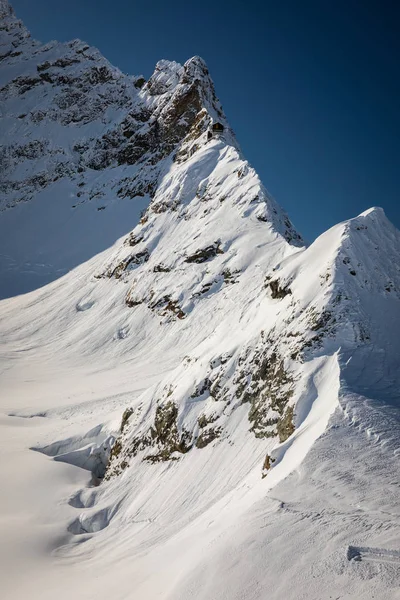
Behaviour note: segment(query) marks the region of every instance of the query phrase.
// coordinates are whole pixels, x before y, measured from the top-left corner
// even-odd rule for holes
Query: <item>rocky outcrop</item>
[[[223,254],[223,250],[220,248],[222,242],[218,241],[204,248],[199,249],[185,259],[187,263],[202,263],[207,261],[215,257],[219,254]]]
[[[291,293],[289,286],[285,285],[286,286],[282,286],[279,280],[273,280],[269,282],[269,287],[271,291],[271,297],[274,299],[282,299]]]
[[[10,78],[0,90],[0,98],[6,114],[15,120],[13,140],[2,149],[1,170],[3,201],[0,197],[0,208],[10,208],[22,201],[27,201],[59,179],[67,178],[76,185],[92,171],[103,171],[112,167],[132,167],[140,164],[142,172],[124,170],[103,187],[105,195],[117,192],[120,197],[150,194],[158,179],[159,171],[156,167],[163,159],[178,152],[180,160],[189,155],[188,147],[205,132],[214,115],[223,116],[206,66],[200,57],[193,57],[183,65],[165,60],[157,63],[154,73],[147,83],[140,77],[133,78],[125,75],[108,63],[97,50],[78,40],[67,43],[52,42],[46,45],[33,41],[23,24],[17,19],[8,3],[3,2],[0,48],[3,64],[11,65]],[[57,147],[52,140],[68,140],[68,144]],[[18,98],[23,98],[24,114],[18,110]],[[34,162],[39,158],[45,168],[40,172]],[[82,193],[80,203],[87,201],[86,195]],[[64,137],[60,132],[60,128],[68,130]],[[25,165],[25,169],[20,170],[21,160]],[[35,131],[40,131],[40,137],[35,137]],[[17,135],[20,128],[24,135]]]

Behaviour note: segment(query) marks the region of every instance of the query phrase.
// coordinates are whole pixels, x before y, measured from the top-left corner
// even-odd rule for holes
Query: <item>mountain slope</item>
[[[398,572],[396,544],[399,528],[396,474],[399,448],[398,377],[399,351],[396,332],[399,280],[395,257],[399,249],[399,233],[388,223],[381,210],[374,210],[328,231],[308,249],[286,259],[273,273],[281,285],[290,285],[291,293],[275,300],[264,286],[253,312],[250,301],[242,327],[233,310],[226,312],[227,323],[199,345],[200,334],[192,325],[189,340],[181,330],[195,314],[162,322],[148,309],[159,337],[147,326],[105,343],[105,331],[117,330],[122,310],[131,317],[142,307],[123,308],[126,284],[113,280],[94,280],[91,285],[103,288],[92,308],[78,312],[74,303],[81,298],[83,280],[105,262],[102,255],[62,279],[30,295],[3,302],[1,328],[7,342],[1,364],[8,364],[2,378],[10,409],[18,416],[3,418],[14,438],[8,449],[15,469],[15,444],[37,448],[57,461],[43,462],[43,455],[36,452],[30,476],[26,472],[26,452],[21,453],[22,482],[13,475],[13,489],[37,486],[46,490],[46,501],[29,496],[31,505],[25,531],[25,547],[43,545],[44,566],[28,555],[24,563],[39,591],[45,576],[49,599],[59,587],[65,565],[76,579],[67,589],[88,598],[93,594],[130,593],[134,576],[136,597],[176,598],[259,597],[269,588],[272,598],[321,598],[321,589],[335,588],[354,597],[395,598]],[[277,376],[281,394],[295,381],[288,403],[294,407],[295,431],[281,443],[276,437],[255,437],[275,429],[267,423],[273,412],[250,421],[251,409],[267,407],[277,399],[273,385]],[[77,475],[74,464],[101,476],[125,407],[133,407],[133,414],[125,413],[120,453],[110,462],[110,479],[97,487],[87,487],[91,476]],[[190,449],[172,447],[167,434],[176,430],[167,410],[157,422],[157,408],[173,403],[178,407],[178,431],[186,430],[196,440]],[[282,386],[280,368],[259,379],[257,357],[271,357],[271,350],[282,355],[289,382]],[[219,426],[223,431],[205,447],[196,445],[200,433]],[[223,380],[230,396],[216,399],[214,369]],[[380,275],[366,282],[363,273],[372,260]],[[242,368],[250,376],[242,395],[237,396]],[[139,436],[150,441],[133,456],[131,450]],[[208,377],[213,383],[200,394],[191,392]],[[25,593],[12,579],[10,598]],[[45,563],[49,546],[56,554],[55,564]],[[257,332],[260,322],[268,332],[268,319],[273,323],[268,336]],[[39,518],[43,525],[32,528],[28,521]],[[243,399],[246,392],[255,394],[255,401]],[[86,325],[92,310],[102,310]],[[118,287],[119,296],[110,294],[110,286]],[[91,570],[104,574],[93,581]],[[151,429],[158,430],[160,434],[152,440]],[[117,476],[124,458],[128,463]]]
[[[3,461],[0,470],[5,491],[0,510],[2,579],[5,598],[124,598],[203,599],[313,598],[396,598],[400,565],[398,504],[399,398],[400,233],[389,223],[381,209],[372,209],[327,231],[307,249],[282,210],[269,195],[243,157],[218,102],[205,63],[196,56],[183,65],[161,60],[149,82],[123,75],[84,43],[42,45],[32,41],[5,1],[1,1],[6,71],[2,125],[14,134],[3,165],[8,206],[0,217],[5,232],[31,228],[32,240],[4,241],[4,249],[14,261],[3,262],[4,296],[55,280],[39,290],[0,302]],[[25,260],[35,264],[40,254],[49,269],[28,279]],[[41,145],[40,156],[25,156],[26,138]],[[78,100],[60,107],[59,97],[73,92]],[[75,209],[70,204],[77,189],[84,189]],[[101,193],[102,211],[97,210],[95,194]],[[216,122],[224,129],[208,135]],[[58,269],[74,269],[58,279]]]
[[[3,298],[31,290],[58,277],[112,244],[116,239],[130,230],[152,198],[171,161],[183,162],[207,141],[207,132],[212,122],[218,121],[225,127],[224,139],[235,146],[234,138],[217,99],[205,63],[196,56],[183,65],[165,60],[159,62],[148,83],[141,77],[128,77],[111,65],[97,50],[78,40],[67,43],[52,42],[45,45],[33,41],[25,27],[16,17],[7,2],[2,2],[0,99],[1,103],[1,134],[6,142],[1,152],[0,247]]]

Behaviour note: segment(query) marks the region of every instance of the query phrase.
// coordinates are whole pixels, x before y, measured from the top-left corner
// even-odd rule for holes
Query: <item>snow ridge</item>
[[[2,404],[0,423],[6,440],[0,476],[14,495],[0,507],[7,544],[5,598],[100,597],[131,597],[134,580],[135,597],[173,599],[260,598],[321,600],[321,590],[337,589],[356,598],[391,598],[396,586],[397,552],[392,546],[400,529],[392,477],[399,451],[399,398],[400,234],[377,207],[328,230],[306,249],[284,211],[271,198],[242,154],[216,95],[208,70],[200,56],[181,64],[159,60],[150,79],[126,76],[83,41],[34,43],[7,3],[0,3],[6,25],[2,30],[1,132],[8,140],[1,162],[0,264],[2,283],[0,308]],[[21,552],[30,589],[17,577]],[[292,554],[300,547],[304,561]],[[385,563],[373,572],[374,560]],[[317,543],[307,542],[310,529]]]
[[[2,52],[2,72],[0,80],[1,115],[1,135],[8,141],[1,150],[0,216],[0,269],[3,274],[2,298],[29,291],[54,279],[108,247],[137,223],[141,213],[151,202],[164,175],[169,169],[172,162],[183,163],[207,143],[211,123],[219,122],[224,129],[221,140],[229,147],[238,149],[235,138],[217,99],[207,67],[201,58],[195,56],[183,65],[165,60],[159,61],[148,83],[141,76],[129,77],[113,66],[96,50],[78,39],[68,43],[51,42],[44,45],[32,40],[22,23],[16,19],[11,9],[4,5],[7,16],[0,37]],[[286,215],[269,198],[268,205],[272,208],[264,217],[273,221],[282,234],[298,238]],[[18,227],[20,235],[17,240],[12,232]],[[37,245],[36,239],[46,240],[45,244]]]

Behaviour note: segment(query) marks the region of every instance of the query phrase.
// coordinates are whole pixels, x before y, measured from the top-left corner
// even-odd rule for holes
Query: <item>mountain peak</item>
[[[0,95],[9,143],[3,150],[0,208],[7,212],[7,227],[0,239],[0,266],[8,275],[2,292],[11,295],[35,288],[39,282],[46,283],[109,246],[138,225],[141,210],[149,217],[164,211],[186,223],[189,219],[188,203],[194,209],[201,229],[207,214],[212,214],[225,197],[214,183],[213,173],[221,163],[229,176],[229,188],[237,193],[237,204],[224,203],[231,210],[250,215],[273,236],[281,236],[292,245],[301,246],[301,239],[280,207],[269,197],[255,173],[242,157],[235,138],[218,99],[207,66],[202,58],[194,56],[182,64],[169,60],[159,60],[149,80],[126,76],[108,62],[99,51],[78,40],[64,43],[53,42],[43,45],[37,42],[19,44],[29,36],[20,21],[14,20],[2,36],[6,46],[3,60],[5,79]],[[14,226],[21,230],[21,221],[13,210],[18,205],[27,209],[34,200],[38,208],[26,223],[26,243],[22,246],[10,233]],[[58,236],[47,241],[46,249],[37,247],[34,238],[46,237],[43,226],[50,224],[61,229],[64,240],[62,252]],[[95,223],[103,232],[86,238],[85,244],[70,244],[70,236],[81,229],[93,230],[93,209],[96,213]],[[104,234],[97,210],[129,215],[112,221]],[[14,261],[28,271],[29,275],[21,280],[10,266]],[[215,225],[208,229],[217,235],[206,243],[211,247],[220,236]],[[56,210],[54,202],[49,213],[45,207],[52,197],[60,198]],[[182,190],[173,192],[175,175],[181,182]],[[171,189],[164,193],[164,180],[170,181]],[[4,12],[11,14],[7,4],[3,4]],[[175,174],[171,181],[167,176],[170,172]]]
[[[386,217],[384,210],[382,207],[374,206],[364,211],[358,216],[363,217],[373,214],[371,215],[377,215]]]
[[[236,141],[223,112],[222,107],[215,93],[215,89],[206,64],[204,60],[197,55],[188,60],[182,65],[174,61],[162,60],[157,63],[153,74],[143,87],[143,91],[147,92],[152,96],[161,96],[169,93],[174,95],[168,109],[173,112],[187,112],[192,115],[189,119],[185,118],[188,123],[193,122],[193,117],[204,109],[207,115],[207,119],[203,119],[201,129],[202,134],[212,122],[223,122],[225,129],[225,136],[228,135],[230,143],[236,146]]]
[[[356,217],[350,219],[344,223],[345,227],[344,232],[344,239],[351,237],[352,241],[356,234],[357,240],[361,231],[364,238],[369,240],[373,244],[382,249],[390,253],[393,243],[399,244],[400,236],[399,231],[391,222],[387,217],[382,207],[371,207]]]
[[[209,72],[207,66],[205,62],[201,57],[196,55],[189,59],[184,63],[183,67],[186,73],[194,78],[195,77],[201,77],[208,76]]]
[[[357,221],[362,221],[374,223],[379,223],[389,225],[390,227],[394,227],[387,217],[385,212],[383,208],[378,206],[374,206],[364,211],[357,216],[348,221],[354,223]]]
[[[156,63],[154,72],[146,84],[144,89],[153,95],[160,95],[166,93],[175,87],[179,82],[183,70],[181,65],[177,62],[163,59]]]
[[[7,0],[0,0],[0,18],[3,22],[0,31],[0,39],[1,57],[4,61],[5,58],[18,56],[21,54],[20,50],[20,46],[24,44],[28,40],[30,41],[30,45],[36,43],[30,40],[30,34],[21,20],[17,18],[12,7]]]
[[[0,0],[0,18],[4,18],[8,17],[15,16],[14,10],[7,0]]]

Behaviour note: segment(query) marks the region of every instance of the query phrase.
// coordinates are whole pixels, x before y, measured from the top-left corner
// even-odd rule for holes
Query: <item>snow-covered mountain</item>
[[[156,194],[158,186],[172,161],[183,164],[204,146],[211,121],[224,125],[224,139],[234,149],[236,145],[215,92],[205,64],[200,58],[194,57],[183,66],[171,61],[160,61],[148,83],[141,77],[128,77],[111,65],[97,50],[78,40],[67,43],[51,42],[45,45],[33,41],[21,21],[17,20],[9,5],[3,2],[1,6],[1,72],[0,77],[1,133],[5,142],[1,152],[1,199],[0,267],[3,278],[1,297],[11,296],[34,289],[56,278],[109,246],[117,239],[130,231],[150,202]]]
[[[306,248],[284,211],[273,201],[242,154],[216,96],[206,65],[196,56],[182,65],[160,60],[150,80],[124,75],[83,42],[41,44],[33,41],[6,1],[1,0],[1,130],[4,140],[1,171],[0,256],[1,295],[0,310],[3,459],[0,468],[4,491],[0,506],[2,587],[5,599],[101,598],[170,599],[260,599],[397,598],[400,573],[398,475],[400,420],[400,234],[377,207],[331,229]]]

